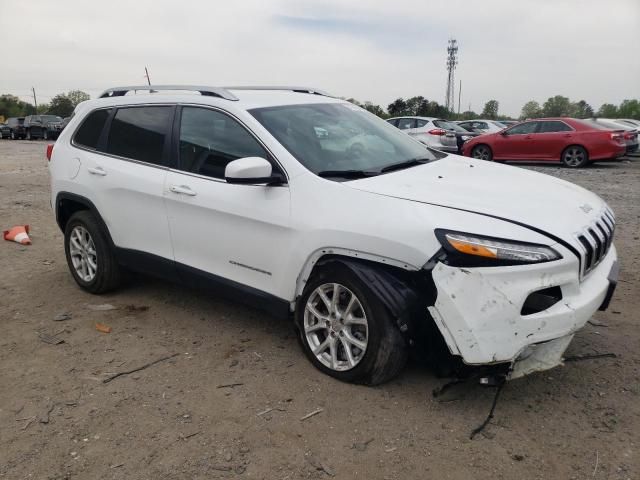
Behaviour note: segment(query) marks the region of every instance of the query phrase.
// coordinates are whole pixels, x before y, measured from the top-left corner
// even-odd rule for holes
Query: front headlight
[[[438,229],[434,232],[447,254],[448,263],[460,266],[497,266],[540,263],[556,260],[562,258],[560,254],[552,248],[544,245],[489,237],[466,233]]]

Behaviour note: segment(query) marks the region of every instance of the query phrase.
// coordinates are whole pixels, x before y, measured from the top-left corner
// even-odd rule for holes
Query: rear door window
[[[416,122],[417,125],[416,128],[421,128],[425,126],[430,122],[427,120],[418,119]]]
[[[96,150],[99,140],[107,120],[111,112],[111,109],[100,109],[92,112],[86,117],[76,132],[73,141],[77,145]]]
[[[404,130],[415,128],[415,123],[416,123],[414,119],[406,118],[401,118],[403,119],[399,119],[398,126],[399,129]]]
[[[387,122],[396,127],[397,127],[398,121],[398,119],[389,119],[391,120],[387,120]]]
[[[572,131],[572,128],[565,123],[560,121],[541,121],[540,126],[539,133],[550,133],[559,132]]]
[[[118,109],[111,123],[107,147],[107,153],[130,159],[158,165],[166,164],[164,153],[167,140],[169,136],[174,107],[168,106],[147,106],[143,107],[127,107]]]

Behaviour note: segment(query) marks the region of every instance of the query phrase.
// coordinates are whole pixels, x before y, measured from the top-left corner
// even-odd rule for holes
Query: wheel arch
[[[79,211],[86,210],[90,211],[104,230],[111,248],[115,246],[112,239],[108,228],[97,208],[91,200],[83,196],[67,192],[59,192],[56,197],[55,208],[56,222],[63,233],[67,223],[73,214]]]

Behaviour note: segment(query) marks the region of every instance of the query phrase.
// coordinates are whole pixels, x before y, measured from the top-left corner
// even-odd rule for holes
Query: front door
[[[534,132],[536,131],[538,122],[525,122],[495,134],[495,140],[493,144],[494,158],[507,159],[532,159],[536,159],[531,150]]]
[[[207,279],[233,286],[245,286],[276,295],[290,246],[290,193],[287,185],[277,186],[229,184],[224,179],[225,166],[233,160],[245,157],[260,157],[268,159],[278,169],[277,164],[262,145],[243,125],[226,113],[212,108],[184,106],[180,108],[178,147],[175,152],[174,167],[168,174],[165,187],[165,194],[170,229],[173,241],[175,260],[183,271],[195,274],[188,277]]]

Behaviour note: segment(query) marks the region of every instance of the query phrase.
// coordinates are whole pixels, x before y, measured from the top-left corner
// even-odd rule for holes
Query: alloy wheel
[[[564,162],[567,166],[574,167],[581,165],[584,161],[585,157],[584,151],[579,148],[568,148],[564,154],[564,159],[563,157]]]
[[[74,269],[79,278],[86,282],[91,282],[95,277],[97,272],[98,258],[94,242],[88,230],[79,225],[74,227],[69,238],[69,252]]]
[[[490,153],[488,148],[483,146],[478,146],[480,147],[476,147],[473,151],[473,158],[484,160],[488,160],[490,156]]]
[[[343,285],[336,283],[326,283],[317,287],[310,295],[305,306],[303,325],[305,338],[310,349],[319,362],[328,368],[335,371],[343,371],[350,370],[360,363],[365,354],[368,342],[368,324],[366,314],[360,301],[354,293]]]

